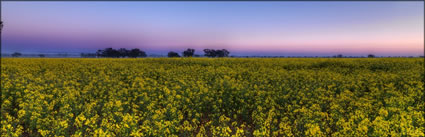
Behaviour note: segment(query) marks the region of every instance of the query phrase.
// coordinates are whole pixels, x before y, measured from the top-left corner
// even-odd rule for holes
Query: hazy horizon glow
[[[2,19],[5,24],[2,34],[2,53],[19,51],[24,52],[94,52],[98,49],[107,47],[120,48],[139,48],[149,53],[164,54],[169,51],[175,51],[180,52],[187,48],[195,48],[197,54],[203,54],[202,49],[207,48],[219,49],[226,48],[234,55],[321,56],[340,54],[358,56],[373,54],[380,56],[413,56],[424,55],[424,2],[370,2],[236,2],[189,2],[184,2],[2,2]]]

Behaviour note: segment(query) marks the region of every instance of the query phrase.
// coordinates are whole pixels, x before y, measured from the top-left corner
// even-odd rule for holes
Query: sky
[[[171,2],[150,2],[146,1],[132,2],[67,2],[63,1],[49,2],[1,2],[1,17],[4,22],[4,27],[2,33],[2,53],[20,52],[24,53],[95,52],[99,49],[110,47],[115,48],[138,48],[145,51],[149,54],[165,54],[169,51],[181,52],[188,48],[194,48],[196,54],[203,54],[202,49],[228,49],[231,55],[292,56],[331,56],[337,54],[353,56],[364,56],[368,54],[374,54],[378,56],[415,56],[424,55],[424,1],[410,2],[395,1],[391,2],[354,1],[348,2],[283,2],[261,2],[257,1],[249,2],[212,2],[191,1]]]

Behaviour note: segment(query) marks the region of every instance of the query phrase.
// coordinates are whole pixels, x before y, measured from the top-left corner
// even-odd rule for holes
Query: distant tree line
[[[118,58],[123,57],[123,58],[127,57],[132,58],[143,57],[147,57],[146,52],[136,48],[134,49],[128,50],[124,48],[121,48],[117,50],[112,48],[106,48],[102,50],[99,50],[95,53],[80,53],[80,57],[86,58],[105,57]],[[230,52],[225,49],[218,50],[212,49],[204,49],[204,57],[216,57],[249,58],[286,58],[284,57],[291,58],[302,58],[302,56],[229,56]],[[28,57],[32,57],[37,56],[42,58],[47,56],[44,54],[27,54],[23,55],[23,54],[19,52],[15,52],[9,55],[12,57],[19,57],[23,56]],[[195,49],[190,49],[190,48],[182,52],[182,57],[202,57],[199,55],[195,54]],[[321,56],[323,58],[366,58],[363,56],[345,56],[341,54],[338,54],[333,56]],[[178,52],[171,51],[166,55],[169,57],[181,57]],[[62,53],[60,54],[49,55],[49,57],[68,57],[68,53]],[[415,56],[386,56],[392,58],[397,57],[407,57],[412,58]],[[369,58],[373,58],[378,57],[373,54],[368,54],[366,57]],[[319,56],[304,56],[304,58],[318,58]],[[424,58],[424,56],[416,56],[420,58]],[[8,55],[3,54],[0,56]],[[382,57],[384,56],[379,56]]]
[[[14,53],[10,55],[13,57],[17,57],[22,56],[22,54],[18,52],[14,52]]]
[[[345,57],[341,54],[337,54],[339,55],[335,55],[332,57],[337,58],[341,58]]]
[[[209,49],[205,49],[203,50],[205,54],[204,55],[204,56],[211,57],[228,57],[230,53],[228,50],[224,49],[219,50]]]
[[[229,57],[230,52],[228,50],[224,49],[219,50],[211,49],[204,49],[204,56],[207,57]],[[195,49],[190,49],[190,48],[182,52],[183,57],[199,57],[201,56],[193,53],[195,53]],[[168,57],[180,57],[180,56],[177,52],[171,51],[167,53]]]
[[[84,58],[93,58],[97,57],[97,54],[95,53],[81,53],[80,56]]]
[[[336,55],[332,56],[334,58],[342,58],[346,57],[341,54]],[[371,58],[375,58],[375,55],[373,54],[368,54],[368,56],[366,57]]]
[[[46,54],[25,54],[25,55],[19,52],[15,52],[9,55],[12,57],[19,57],[23,56],[28,57],[37,57],[37,56],[41,58],[43,58],[47,56]],[[68,54],[66,53],[59,53],[57,54],[51,54],[48,56],[53,57],[68,57]]]
[[[124,48],[119,48],[121,49],[116,50],[112,48],[106,48],[102,50],[97,50],[99,51],[94,54],[95,53],[81,53],[81,57],[87,58],[94,57],[117,57],[115,58],[124,57],[145,57],[147,56],[145,52],[136,48],[137,49],[128,50]],[[204,54],[203,57],[209,57],[213,58],[218,57],[228,57],[257,58],[285,58],[283,57],[292,58],[298,58],[302,57],[307,58],[318,58],[320,57],[319,56],[230,56],[230,52],[228,50],[224,49],[205,49],[203,50]],[[168,52],[167,57],[173,58],[184,57],[201,57],[200,55],[196,54],[195,53],[195,49],[188,48],[180,54],[178,52],[172,51]],[[320,56],[321,57],[328,58],[366,58],[364,57],[366,56],[345,56],[342,54],[336,54],[338,55],[328,56]],[[373,54],[368,54],[366,57],[368,58],[374,58],[377,57]],[[397,57],[395,56],[387,56],[390,57]],[[420,56],[418,57],[422,57],[424,56]],[[402,56],[397,56],[400,57]]]
[[[96,53],[96,56],[99,57],[107,57],[114,58],[127,57],[132,58],[143,57],[147,57],[147,56],[146,52],[141,50],[137,48],[135,48],[130,50],[124,49],[126,48],[121,48],[117,50],[112,48],[106,48],[102,50],[98,50]]]

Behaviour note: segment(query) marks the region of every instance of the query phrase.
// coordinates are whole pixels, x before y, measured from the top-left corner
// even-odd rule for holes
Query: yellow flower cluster
[[[1,58],[1,136],[136,136],[227,136],[231,137],[248,136],[424,136],[425,128],[424,60],[419,58],[328,59],[238,59],[224,58],[220,59],[200,58],[91,59],[25,59]]]

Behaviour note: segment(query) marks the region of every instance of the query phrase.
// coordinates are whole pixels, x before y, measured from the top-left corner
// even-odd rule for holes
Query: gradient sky
[[[5,24],[2,34],[2,52],[6,53],[18,51],[25,53],[74,52],[94,52],[98,49],[107,47],[120,48],[140,48],[150,54],[165,54],[171,50],[180,52],[187,48],[195,48],[197,54],[203,54],[202,49],[207,48],[219,49],[224,48],[228,49],[232,55],[262,55],[303,56],[326,56],[340,53],[346,55],[363,56],[370,53],[380,56],[416,56],[424,54],[424,2],[373,2],[369,1],[363,2],[237,2],[189,2],[184,2],[2,2],[2,19]]]

